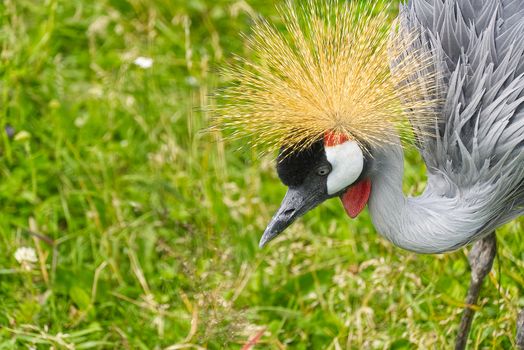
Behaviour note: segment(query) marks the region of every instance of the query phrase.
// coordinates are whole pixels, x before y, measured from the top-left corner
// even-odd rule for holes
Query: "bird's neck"
[[[442,198],[437,196],[412,198],[405,198],[402,188],[404,169],[402,146],[398,145],[389,145],[375,153],[370,177],[372,188],[368,204],[373,223],[379,233],[393,243],[404,249],[420,253],[440,253],[457,249],[469,241],[470,230],[461,230],[460,222],[453,222],[449,220],[449,212],[454,204],[447,198]]]

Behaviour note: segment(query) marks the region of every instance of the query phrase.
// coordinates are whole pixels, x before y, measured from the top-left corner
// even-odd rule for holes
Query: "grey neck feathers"
[[[399,247],[411,251],[422,253],[440,253],[457,249],[471,241],[481,228],[478,223],[474,222],[461,205],[459,198],[452,198],[441,196],[431,189],[431,181],[423,195],[416,198],[405,198],[402,189],[402,183],[404,171],[403,160],[403,152],[400,145],[389,145],[375,152],[370,177],[372,185],[371,195],[368,204],[373,223],[380,234]]]

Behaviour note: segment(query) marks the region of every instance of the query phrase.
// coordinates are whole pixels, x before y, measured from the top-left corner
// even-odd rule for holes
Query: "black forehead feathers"
[[[277,174],[285,186],[298,186],[302,184],[310,171],[317,165],[327,161],[324,148],[323,140],[319,140],[306,149],[298,151],[285,150],[281,150],[277,160]]]

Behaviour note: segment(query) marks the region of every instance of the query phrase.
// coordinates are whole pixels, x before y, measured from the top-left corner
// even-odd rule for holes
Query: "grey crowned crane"
[[[288,192],[264,233],[259,245],[264,246],[299,217],[328,199],[339,197],[349,217],[356,217],[367,205],[377,231],[396,246],[414,252],[427,254],[449,252],[474,242],[468,258],[472,271],[466,304],[476,304],[483,279],[491,270],[496,251],[495,229],[524,214],[524,0],[412,0],[401,6],[400,13],[392,28],[387,16],[354,4],[341,3],[335,0],[317,1],[296,6],[290,2],[282,8],[284,34],[264,20],[258,21],[247,43],[254,54],[253,60],[242,59],[226,71],[236,83],[222,94],[231,102],[219,107],[220,127],[233,127],[238,135],[250,135],[253,143],[278,151],[277,172]],[[425,191],[418,197],[405,197],[402,191],[403,170],[403,150],[401,140],[411,136],[426,163],[428,179]],[[467,307],[463,314],[456,343],[456,349],[465,349],[474,311]],[[524,311],[517,324],[517,346],[524,350]]]

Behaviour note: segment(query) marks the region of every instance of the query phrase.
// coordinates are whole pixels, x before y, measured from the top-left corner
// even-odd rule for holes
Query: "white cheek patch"
[[[327,191],[330,196],[339,192],[355,182],[360,176],[362,172],[364,164],[364,157],[362,151],[356,142],[352,141],[348,141],[341,144],[329,147],[325,147],[326,156],[332,167],[332,170],[327,179]]]

